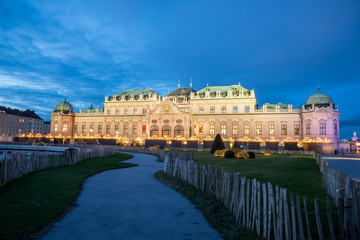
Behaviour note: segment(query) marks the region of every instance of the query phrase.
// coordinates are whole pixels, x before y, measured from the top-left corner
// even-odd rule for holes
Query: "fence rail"
[[[102,157],[110,156],[115,154],[116,146],[103,146],[92,145],[88,146],[81,146],[78,148],[72,150],[68,150],[64,152],[34,152],[27,154],[20,152],[10,154],[6,154],[0,155],[0,187],[4,186],[8,182],[12,181],[28,173],[44,169],[57,167],[71,165],[78,163],[84,160],[89,158]]]
[[[321,239],[360,239],[360,233],[358,227],[353,226],[359,222],[353,221],[353,209],[358,209],[360,205],[359,201],[348,201],[344,209],[339,208],[337,212],[332,212],[329,196],[326,200],[326,212],[320,212],[319,202],[315,199],[314,202],[314,209],[309,209],[309,202],[304,195],[301,197],[298,193],[294,193],[278,186],[273,187],[270,183],[261,183],[255,179],[249,179],[236,173],[227,172],[217,167],[202,164],[198,165],[193,159],[193,154],[189,153],[180,155],[173,153],[164,153],[163,173],[181,179],[197,188],[201,191],[214,194],[233,214],[239,224],[252,230],[256,231],[258,235],[268,239],[310,239],[313,237]],[[333,223],[334,215],[339,216],[340,228],[339,232]],[[317,235],[312,234],[313,228],[309,219],[315,219]],[[324,225],[325,218],[325,215],[327,219]],[[323,229],[330,229],[326,231]]]

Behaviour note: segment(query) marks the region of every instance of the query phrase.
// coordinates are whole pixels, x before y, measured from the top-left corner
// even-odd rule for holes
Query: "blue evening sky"
[[[330,95],[341,111],[340,120],[341,138],[350,138],[353,131],[360,131],[359,91],[360,87],[360,1],[267,1],[212,1],[187,1],[85,0],[81,1],[67,0],[36,1],[0,0],[0,105],[22,109],[33,108],[44,120],[50,120],[51,111],[65,97],[77,110],[86,108],[92,104],[103,107],[104,97],[126,89],[152,88],[164,96],[177,88],[179,77],[182,86],[187,87],[192,76],[194,89],[198,90],[208,85],[231,85],[241,83],[245,88],[254,89],[260,107],[265,103],[288,103],[298,107],[305,102],[307,97],[315,92],[319,81],[322,91]]]

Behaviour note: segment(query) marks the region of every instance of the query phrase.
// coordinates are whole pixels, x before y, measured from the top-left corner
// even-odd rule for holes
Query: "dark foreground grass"
[[[105,170],[136,166],[136,164],[118,162],[132,158],[132,155],[116,153],[116,155],[109,157],[88,159],[78,164],[70,166],[43,170],[29,174],[9,183],[4,187],[0,189],[0,239],[18,239],[38,237],[38,234],[30,235],[47,227],[51,223],[61,217],[66,211],[70,210],[81,191],[84,182],[88,177]]]
[[[214,195],[200,192],[199,190],[192,186],[179,179],[173,178],[165,174],[161,171],[155,172],[155,177],[161,182],[170,187],[176,191],[180,193],[192,202],[203,214],[208,221],[221,235],[225,239],[261,239],[256,233],[247,229],[236,223],[236,219],[225,207],[220,201],[216,199]]]

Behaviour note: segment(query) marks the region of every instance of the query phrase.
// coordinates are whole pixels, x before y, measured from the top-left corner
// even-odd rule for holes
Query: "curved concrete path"
[[[330,168],[336,168],[342,171],[343,174],[348,176],[358,181],[360,181],[360,157],[357,155],[323,155],[322,157],[326,159]]]
[[[157,157],[150,155],[135,153],[128,153],[134,155],[134,158],[126,161],[140,165],[136,167],[105,171],[86,180],[83,190],[77,201],[77,205],[42,239],[94,239],[98,240],[105,239],[169,239],[173,240],[180,239],[221,239],[219,233],[209,225],[201,213],[185,198],[178,193],[156,180],[152,174],[161,169],[162,164],[156,161]]]

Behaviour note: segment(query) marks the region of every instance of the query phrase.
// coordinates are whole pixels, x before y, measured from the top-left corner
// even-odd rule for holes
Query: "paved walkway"
[[[360,181],[360,157],[358,156],[351,156],[343,155],[345,156],[337,155],[323,155],[323,156],[327,161],[329,165],[330,168],[336,168],[342,171],[342,173]]]
[[[178,193],[159,182],[153,177],[154,173],[162,168],[162,164],[156,161],[157,157],[138,153],[130,153],[135,157],[127,161],[138,164],[140,166],[129,168],[106,171],[89,178],[85,183],[83,191],[77,201],[78,205],[59,222],[55,226],[43,239],[94,239],[98,240],[105,239],[168,239],[172,240],[183,239],[221,239],[219,233],[209,225],[203,216],[190,202]]]

